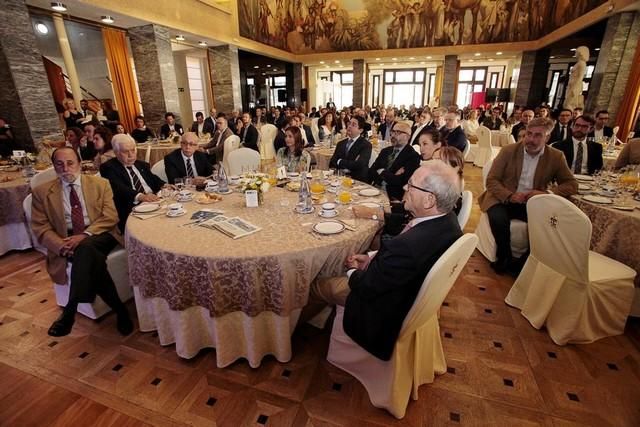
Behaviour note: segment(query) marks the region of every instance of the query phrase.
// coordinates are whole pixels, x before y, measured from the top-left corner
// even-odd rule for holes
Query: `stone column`
[[[455,104],[457,91],[458,76],[460,65],[456,55],[446,55],[443,66],[443,82],[440,103],[440,107],[447,107],[450,105]]]
[[[41,56],[37,46],[25,0],[5,0],[0,8],[0,22],[6,23],[0,26],[0,96],[0,116],[4,117],[11,124],[16,141],[26,149],[32,149],[39,146],[43,137],[56,135],[61,138],[60,123]]]
[[[514,103],[518,105],[530,106],[533,107],[546,100],[547,91],[546,90],[547,77],[549,68],[549,49],[542,49],[537,51],[527,51],[523,52],[517,85]]]
[[[364,100],[365,78],[365,64],[363,59],[353,59],[353,96],[352,105],[358,107],[364,108]]]
[[[585,111],[594,113],[602,109],[607,109],[610,114],[610,123],[615,123],[615,118],[626,88],[633,59],[640,35],[640,12],[625,12],[613,16],[608,19],[607,25],[596,65],[585,104]]]
[[[176,117],[176,121],[180,122],[180,110],[173,54],[171,46],[169,29],[155,24],[131,28],[128,31],[131,42],[132,51],[143,110],[147,125],[157,132],[161,125],[165,123],[164,116],[165,112],[172,112]],[[189,123],[182,123],[184,127]]]
[[[238,53],[237,47],[229,45],[210,47],[208,50],[208,58],[211,83],[214,100],[214,104],[218,112],[230,113],[234,110],[242,110],[242,102]]]
[[[303,68],[301,63],[288,63],[285,68],[286,70],[286,80],[287,102],[288,107],[299,107],[301,104],[301,94],[303,74]]]

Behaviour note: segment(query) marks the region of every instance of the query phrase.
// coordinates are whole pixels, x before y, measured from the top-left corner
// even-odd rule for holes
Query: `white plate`
[[[289,177],[298,177],[300,174],[296,172],[288,172],[287,175]]]
[[[322,210],[320,210],[318,214],[320,216],[326,218],[332,218],[338,215],[338,213],[336,210],[330,211],[333,212],[328,214],[328,213]]]
[[[634,209],[634,207],[632,206],[612,206],[613,210],[614,209],[625,211],[633,211]]]
[[[574,177],[579,181],[594,181],[594,179],[592,176],[586,175],[575,174]]]
[[[367,189],[363,189],[358,192],[359,195],[368,197],[372,197],[380,195],[380,191],[377,189],[369,188],[365,188]]]
[[[326,221],[324,222],[317,223],[313,226],[313,230],[318,233],[326,235],[337,234],[344,231],[345,227],[342,223],[334,221]]]
[[[217,193],[223,195],[225,195],[233,193],[233,190],[229,189],[225,192],[224,192],[216,190]]]
[[[176,201],[177,200],[179,202],[189,202],[193,200],[193,195],[191,195],[187,197],[177,197]]]
[[[578,189],[579,191],[583,191],[590,190],[592,187],[589,185],[581,183],[578,184]]]
[[[171,214],[173,213],[171,211],[167,211],[166,216],[173,218],[182,216],[183,215],[187,213],[188,212],[184,209],[183,209],[179,211],[175,214]]]
[[[150,213],[155,211],[159,209],[159,204],[153,203],[145,203],[147,204],[142,204],[138,205],[133,208],[133,211],[137,213]]]
[[[364,206],[370,208],[374,208],[374,209],[382,207],[381,206],[381,205],[377,203],[371,202],[361,202],[363,203],[359,203],[359,205]]]
[[[584,200],[595,203],[604,204],[612,204],[613,200],[607,197],[600,196],[594,195],[585,195],[587,196],[583,196],[583,200]]]

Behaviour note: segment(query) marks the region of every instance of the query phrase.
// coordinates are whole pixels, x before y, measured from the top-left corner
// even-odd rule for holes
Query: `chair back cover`
[[[481,125],[476,132],[476,134],[478,138],[478,147],[481,148],[486,148],[491,149],[491,130],[485,126]]]
[[[463,158],[466,162],[471,151],[471,144],[469,140],[467,139],[465,140],[466,144],[465,148],[463,152]]]
[[[316,117],[311,119],[311,123],[310,126],[312,133],[314,139],[316,143],[319,143],[319,129],[318,122],[319,118]]]
[[[40,172],[32,177],[30,181],[30,187],[33,189],[42,184],[49,181],[55,179],[57,175],[54,168],[50,166],[50,168]]]
[[[165,168],[164,159],[162,159],[157,162],[151,167],[151,172],[155,175],[162,179],[163,181],[168,183],[168,178],[166,174]]]
[[[461,208],[457,216],[459,224],[461,229],[464,229],[468,220],[470,216],[472,206],[473,198],[472,192],[468,190],[464,190],[462,194],[462,199]]]
[[[483,189],[486,190],[486,184],[487,178],[493,162],[493,158],[492,160],[487,161],[483,167],[482,173],[483,185]]]
[[[559,273],[579,283],[589,283],[588,269],[589,251],[592,229],[591,223],[587,215],[572,203],[564,198],[556,195],[546,194],[534,196],[527,203],[528,225],[531,255],[540,262]]]
[[[145,157],[144,161],[147,163],[151,162],[150,161],[151,150],[152,148],[151,144],[149,144],[146,149]]]
[[[229,169],[228,158],[229,154],[240,147],[240,137],[236,135],[232,135],[225,139],[224,143],[222,163],[228,174]]]
[[[273,124],[264,124],[260,130],[261,136],[259,146],[261,158],[267,160],[274,159],[275,157],[274,141],[277,134],[278,130]]]
[[[260,164],[260,154],[256,151],[252,149],[244,147],[241,147],[229,153],[228,160],[228,167],[227,171],[229,175],[239,175],[243,173],[243,169],[257,171]]]

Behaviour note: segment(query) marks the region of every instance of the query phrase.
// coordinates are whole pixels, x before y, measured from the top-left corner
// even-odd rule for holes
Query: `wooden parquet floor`
[[[11,253],[0,258],[0,426],[90,426],[189,425],[216,426],[438,426],[442,425],[567,426],[640,426],[640,321],[631,320],[626,334],[587,345],[556,346],[543,331],[534,330],[519,313],[502,302],[514,279],[494,274],[481,254],[474,254],[442,306],[440,324],[449,371],[420,389],[420,400],[410,402],[406,417],[400,421],[370,404],[366,391],[354,378],[326,362],[330,325],[323,331],[303,324],[293,336],[293,360],[284,364],[268,356],[257,370],[241,360],[222,370],[215,366],[215,350],[204,351],[192,360],[178,359],[173,346],[161,347],[155,334],[138,332],[123,338],[117,334],[112,313],[96,322],[78,315],[72,335],[60,339],[47,336],[47,328],[59,313],[43,257],[34,251]],[[465,172],[467,184],[477,198],[480,188],[479,169],[469,167]],[[473,230],[480,212],[475,208],[467,231]],[[128,303],[131,314],[135,313],[134,303]]]

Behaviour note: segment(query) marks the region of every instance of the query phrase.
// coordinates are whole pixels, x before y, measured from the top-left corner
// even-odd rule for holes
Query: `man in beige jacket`
[[[550,191],[558,195],[566,197],[577,193],[578,184],[568,167],[563,152],[546,145],[553,127],[553,122],[546,118],[537,118],[530,121],[527,127],[527,134],[523,142],[503,147],[493,162],[486,181],[486,189],[479,199],[479,204],[482,211],[487,213],[492,231],[496,241],[497,251],[497,260],[490,265],[500,274],[513,269],[513,264],[510,241],[510,222],[512,218],[527,221],[526,203],[532,197],[538,194],[547,194],[549,183],[556,182]]]
[[[109,253],[121,240],[116,228],[118,217],[113,200],[113,195],[109,182],[103,178],[81,174],[81,165],[79,156],[74,150],[64,147],[53,152],[52,161],[58,177],[33,189],[32,220],[32,229],[39,242],[47,248],[47,269],[54,282],[60,284],[70,283],[69,300],[61,315],[51,326],[48,332],[50,336],[64,336],[69,334],[73,325],[78,304],[94,301],[97,294],[117,313],[117,328],[121,334],[127,335],[132,332],[133,326],[125,306],[119,299],[115,286],[107,270],[106,259]],[[67,276],[67,263],[72,261],[70,280]]]

